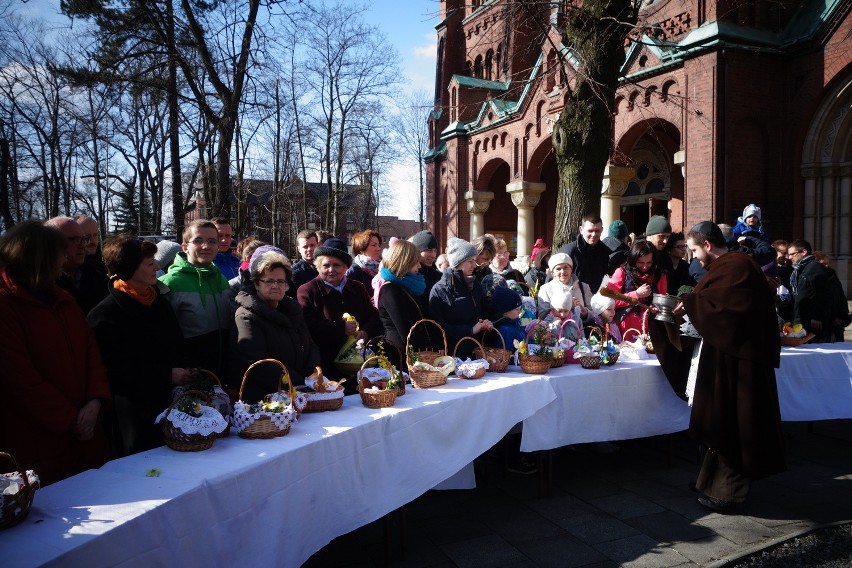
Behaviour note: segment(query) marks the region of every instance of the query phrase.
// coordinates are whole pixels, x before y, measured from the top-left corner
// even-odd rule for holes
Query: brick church
[[[613,149],[601,188],[601,214],[605,225],[622,218],[633,233],[641,234],[650,215],[665,214],[676,231],[705,219],[733,224],[751,202],[761,206],[763,222],[771,240],[804,238],[828,253],[848,292],[852,271],[852,8],[852,0],[652,0],[644,2],[636,39],[627,44],[623,78],[613,111]],[[471,238],[487,232],[502,235],[518,255],[528,254],[537,236],[552,241],[558,180],[550,133],[572,82],[571,53],[560,42],[559,26],[567,8],[563,2],[529,2],[523,10],[516,0],[440,0],[434,113],[429,120],[430,149],[426,158],[429,223],[443,247],[450,235]]]

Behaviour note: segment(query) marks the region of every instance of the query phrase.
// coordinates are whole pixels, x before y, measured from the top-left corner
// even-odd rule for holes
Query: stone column
[[[470,215],[470,228],[469,241],[485,233],[484,216],[488,209],[491,201],[494,197],[494,193],[474,190],[469,190],[464,195],[467,202],[467,210]]]
[[[517,245],[516,256],[530,255],[534,241],[534,208],[539,202],[541,193],[545,191],[546,187],[545,183],[520,180],[507,184],[506,189],[510,196],[514,205],[518,208],[517,237]]]
[[[604,238],[606,235],[606,231],[610,224],[615,220],[620,219],[620,202],[627,189],[628,182],[634,177],[636,171],[632,168],[619,166],[608,164],[605,169],[602,183],[601,200],[601,217],[604,230]]]

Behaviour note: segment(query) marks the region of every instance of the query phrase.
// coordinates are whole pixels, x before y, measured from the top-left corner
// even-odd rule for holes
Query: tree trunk
[[[10,198],[10,185],[12,165],[8,139],[5,136],[0,139],[0,219],[2,219],[5,230],[10,228],[16,223],[11,213]]]
[[[552,140],[556,157],[559,185],[554,232],[554,248],[558,248],[574,239],[583,216],[588,213],[600,213],[600,195],[604,170],[611,154],[613,130],[611,115],[624,57],[624,43],[638,17],[631,0],[586,0],[580,8],[569,8],[564,33],[564,43],[572,48],[580,60],[575,87],[566,98],[565,104],[555,124]]]

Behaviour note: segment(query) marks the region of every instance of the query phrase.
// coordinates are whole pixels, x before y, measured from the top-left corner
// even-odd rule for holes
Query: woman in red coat
[[[4,408],[0,415],[0,448],[14,455],[25,468],[34,470],[40,477],[42,484],[52,483],[88,469],[99,467],[108,460],[108,447],[100,416],[102,403],[111,399],[107,377],[93,333],[86,324],[83,313],[71,295],[54,284],[61,272],[67,241],[62,233],[37,221],[27,221],[14,226],[0,241],[0,307],[0,386]]]
[[[643,329],[644,307],[649,307],[654,293],[667,294],[667,279],[661,268],[655,248],[652,244],[645,240],[637,240],[631,247],[625,263],[616,269],[608,283],[607,287],[637,300],[642,305],[631,305],[621,300],[616,300],[615,304],[616,312],[616,320],[621,331],[623,341],[633,341],[637,334],[635,330],[642,332],[648,331]]]

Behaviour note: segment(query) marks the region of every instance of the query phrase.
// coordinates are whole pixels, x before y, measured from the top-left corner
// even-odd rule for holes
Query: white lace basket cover
[[[298,414],[294,405],[299,404],[303,409],[307,404],[308,398],[302,393],[297,394],[295,402],[291,402],[290,396],[283,392],[278,392],[268,395],[269,400],[280,402],[285,405],[285,409],[281,412],[275,412],[261,411],[253,413],[250,410],[252,405],[239,400],[234,406],[234,411],[231,419],[234,430],[238,433],[245,429],[255,422],[263,417],[268,417],[279,430],[283,430],[298,419]]]
[[[456,364],[455,369],[457,376],[473,377],[479,369],[483,369],[488,370],[490,365],[486,359],[480,359],[472,360],[469,358],[463,361],[462,359],[456,357],[455,362]]]
[[[198,434],[205,436],[222,433],[228,426],[228,422],[219,411],[209,406],[201,405],[201,416],[196,417],[174,408],[169,413],[168,409],[164,411],[156,418],[155,423],[159,423],[168,415],[168,419],[174,427],[180,430],[186,435]]]
[[[320,392],[316,390],[316,376],[312,376],[305,379],[305,385],[313,390],[313,392],[305,393],[299,393],[297,396],[297,405],[299,396],[306,396],[306,398],[318,401],[323,400],[331,400],[345,397],[344,396],[344,390],[342,386],[338,386],[335,390]]]

